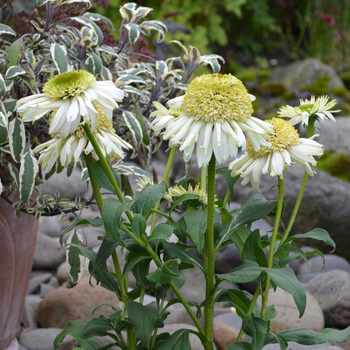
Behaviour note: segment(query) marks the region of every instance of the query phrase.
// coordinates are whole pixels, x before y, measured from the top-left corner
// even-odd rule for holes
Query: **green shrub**
[[[343,86],[337,86],[333,88],[331,92],[336,96],[341,97],[345,97],[348,93],[349,92],[347,88]]]
[[[318,95],[326,95],[328,92],[329,87],[329,83],[330,77],[326,75],[319,77],[318,80],[307,86],[304,86],[300,88],[303,92],[304,91],[308,90],[310,93]]]
[[[345,153],[340,153],[334,155],[329,158],[325,165],[324,170],[332,174],[333,175],[343,175],[347,174],[350,170],[350,156]]]
[[[265,88],[270,90],[271,97],[275,97],[284,95],[285,91],[286,93],[286,88],[283,84],[274,82],[265,82],[262,84]]]

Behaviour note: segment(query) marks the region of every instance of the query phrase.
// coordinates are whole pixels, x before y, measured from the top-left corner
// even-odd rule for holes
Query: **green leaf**
[[[236,246],[238,250],[238,252],[241,258],[243,259],[244,250],[246,241],[252,232],[248,227],[243,226],[235,231],[230,235],[230,239],[233,241]]]
[[[15,165],[11,163],[8,163],[8,168],[10,173],[12,177],[15,181],[16,185],[19,186],[19,181],[20,183],[19,176],[19,172]]]
[[[102,243],[97,253],[96,258],[96,259],[92,273],[96,270],[100,268],[101,266],[106,264],[106,261],[116,249],[118,245],[114,240],[107,238],[105,238],[102,242]]]
[[[20,43],[21,39],[18,39],[12,43],[8,51],[7,56],[7,60],[9,61],[7,67],[9,68],[13,66],[16,66],[20,56]]]
[[[125,280],[128,276],[129,272],[133,270],[133,273],[136,269],[138,273],[134,274],[135,278],[140,285],[142,287],[148,290],[150,282],[145,278],[148,273],[150,261],[152,260],[151,256],[147,255],[140,255],[140,253],[129,252],[127,256],[127,263],[124,267],[123,276],[123,286]],[[147,271],[145,271],[145,275],[141,275],[140,270],[138,267],[140,265],[144,266]]]
[[[205,268],[203,263],[199,258],[192,254],[182,249],[177,245],[175,243],[163,242],[163,245],[164,251],[169,257],[177,259],[180,259],[182,263],[192,264],[198,266],[205,274]]]
[[[124,163],[118,163],[114,165],[112,165],[116,172],[120,175],[126,175],[124,176],[134,175],[139,177],[143,177],[150,178],[150,177],[149,173],[144,170],[143,169],[132,164],[123,162]]]
[[[192,210],[186,212],[183,216],[187,226],[188,233],[190,238],[195,244],[199,253],[202,253],[204,245],[204,235],[207,228],[207,212],[199,210],[194,211]]]
[[[0,144],[4,143],[7,141],[8,137],[8,122],[7,118],[4,113],[0,112]]]
[[[68,246],[67,250],[66,248],[66,253],[67,261],[70,267],[70,271],[69,274],[71,278],[73,284],[77,283],[81,277],[83,273],[84,260],[86,260],[78,253],[80,252],[78,248],[75,245],[80,245],[81,243],[77,233],[74,230],[74,232],[69,238],[67,242]],[[75,244],[73,245],[69,245],[71,244]]]
[[[82,339],[82,337],[83,331],[88,322],[73,321],[69,321],[65,329],[55,338],[54,343],[54,349],[57,350],[58,347],[63,341],[66,336],[69,335],[73,336],[78,342],[80,346],[81,347],[85,350],[99,350],[103,345],[99,342],[95,340],[90,340]]]
[[[244,283],[251,282],[257,279],[262,272],[266,272],[270,277],[272,282],[285,291],[291,294],[299,311],[301,318],[305,310],[306,300],[306,296],[304,288],[296,278],[294,272],[289,268],[278,269],[274,268],[270,269],[258,266],[255,262],[249,261],[245,261],[242,265],[226,274],[220,274],[216,275],[216,279],[219,281],[227,280],[233,283]]]
[[[288,344],[284,337],[283,337],[278,334],[271,332],[270,331],[269,336],[273,336],[276,340],[279,345],[281,350],[286,350],[288,346]]]
[[[33,157],[31,151],[26,153],[22,156],[19,174],[19,181],[20,199],[22,203],[27,203],[29,200],[34,188],[35,180],[36,175],[39,169],[37,159]]]
[[[68,68],[67,59],[67,54],[58,43],[52,43],[50,47],[50,49],[51,55],[57,70],[58,74],[63,74],[61,73],[67,72]]]
[[[147,184],[142,190],[140,194],[131,207],[131,211],[136,214],[138,213],[144,216],[148,214],[154,206],[164,195],[166,191],[166,185],[164,181],[156,185]]]
[[[13,79],[21,75],[25,75],[27,74],[26,70],[21,67],[15,65],[13,66],[12,66],[7,70],[5,75],[5,79]]]
[[[140,339],[143,346],[147,347],[148,344],[153,331],[155,328],[159,327],[159,323],[163,324],[158,315],[151,309],[139,303],[129,300],[127,304],[127,308],[128,318],[130,323],[135,330],[136,336]]]
[[[200,198],[200,196],[195,194],[187,193],[182,195],[175,200],[173,204],[169,210],[169,216],[173,210],[179,205],[184,202],[188,200],[191,200]]]
[[[138,39],[140,35],[140,32],[139,27],[137,24],[133,23],[129,23],[125,25],[124,26],[128,32],[128,39],[131,44],[135,44]]]
[[[328,233],[328,232],[323,229],[317,228],[316,228],[311,231],[307,233],[301,234],[297,234],[290,237],[286,240],[286,242],[290,242],[295,240],[299,238],[311,238],[316,240],[320,240],[333,247],[332,253],[334,251],[336,247],[335,243],[331,238]]]
[[[251,346],[252,350],[261,350],[263,346],[265,338],[265,334],[266,335],[268,331],[268,327],[265,321],[259,318],[254,318],[248,316],[244,318],[242,325],[244,332],[248,335],[252,337],[252,341]]]
[[[142,129],[142,133],[143,137],[142,141],[147,147],[150,143],[149,138],[148,139],[147,132],[145,126],[145,120],[142,114],[142,112],[138,105],[137,107],[136,105],[136,117]]]
[[[171,226],[165,223],[160,223],[162,224],[159,224],[153,229],[152,234],[148,237],[148,241],[155,240],[162,241],[166,240],[170,238],[174,231],[174,227]]]
[[[101,30],[95,22],[85,17],[71,17],[71,19],[83,24],[91,28],[94,32],[97,38],[97,43],[95,44],[99,45],[102,43],[103,39],[103,34]]]
[[[16,36],[16,32],[11,28],[8,26],[4,24],[0,23],[0,35],[11,35]]]
[[[145,233],[147,225],[145,220],[144,217],[140,214],[135,213],[131,226],[133,234],[140,239]]]
[[[165,342],[161,344],[162,345],[156,349],[160,350],[191,350],[191,345],[189,339],[190,330],[186,329],[179,329],[171,335],[170,336]]]
[[[187,228],[186,223],[183,217],[181,217],[181,218],[178,222],[170,223],[171,226],[175,229],[174,233],[178,238],[181,242],[186,243],[187,241]]]
[[[177,265],[181,263],[180,259],[172,259],[167,261],[155,271],[154,272],[149,274],[146,278],[151,281],[155,283],[163,284],[163,285],[167,284],[171,282],[174,282],[179,289],[185,282],[183,279],[183,277],[179,274],[171,270],[172,269],[174,264]]]
[[[103,318],[93,318],[86,324],[82,331],[82,337],[86,339],[88,339],[95,336],[105,336],[110,334],[107,332],[111,330],[114,331],[114,328],[112,324],[107,319]]]
[[[103,64],[102,60],[97,54],[93,53],[92,53],[88,55],[87,64],[89,72],[94,74],[95,75],[100,74],[102,71]]]
[[[138,120],[132,113],[124,110],[122,115],[126,124],[128,127],[134,142],[137,147],[142,141],[143,137],[142,128]]]
[[[230,194],[234,194],[234,184],[236,183],[240,176],[239,175],[232,177],[231,174],[232,171],[227,168],[229,167],[221,167],[223,168],[216,169],[216,174],[219,174],[223,176],[230,192],[232,193]]]
[[[105,172],[101,162],[99,160],[95,162],[88,165],[89,169],[92,173],[92,176],[99,186],[111,192],[116,194],[116,193]],[[119,176],[109,164],[109,166],[116,181],[119,187],[120,187],[120,178]]]
[[[237,342],[228,345],[225,350],[252,350],[252,347],[250,343],[242,342]]]
[[[24,124],[22,120],[18,118],[15,118],[10,122],[9,127],[9,144],[13,160],[17,163],[19,163],[24,152],[25,146],[25,139],[26,141],[25,133],[25,129]]]
[[[243,253],[243,260],[248,260],[256,262],[259,266],[263,267],[267,267],[267,258],[262,248],[261,247],[259,230],[254,230],[248,237],[245,243],[245,245]]]
[[[113,240],[120,245],[125,247],[125,244],[120,235],[121,217],[124,212],[129,210],[133,203],[132,201],[124,203],[120,202],[117,198],[107,198],[104,202],[102,213],[102,216],[104,224],[109,233],[110,233]]]

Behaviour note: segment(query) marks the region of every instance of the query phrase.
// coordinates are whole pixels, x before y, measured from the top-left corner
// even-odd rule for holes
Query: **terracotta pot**
[[[32,216],[21,212],[20,219],[15,216],[11,206],[4,200],[0,198],[0,350],[7,349],[13,341],[19,325],[21,317],[31,270],[36,240],[38,228],[38,221]]]

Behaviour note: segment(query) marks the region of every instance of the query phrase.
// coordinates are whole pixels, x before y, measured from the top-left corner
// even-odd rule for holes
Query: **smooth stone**
[[[38,232],[39,232],[48,236],[53,237],[59,237],[62,231],[61,222],[60,224],[58,216],[55,216],[51,217],[41,217],[39,221],[39,223]]]
[[[29,282],[27,290],[27,294],[39,294],[40,289],[40,285],[44,283],[49,283],[51,279],[54,276],[50,273],[42,273],[44,274],[40,274],[30,279]]]
[[[334,346],[330,343],[311,345],[307,346],[307,345],[300,344],[293,342],[288,342],[288,345],[287,350],[344,350],[338,346]],[[263,350],[280,350],[280,348],[279,344],[270,344],[263,347]]]
[[[53,343],[58,334],[62,332],[62,329],[56,328],[40,328],[31,331],[27,331],[21,334],[19,341],[21,345],[25,347],[29,350],[54,350]],[[71,335],[66,337],[69,339],[72,339]]]
[[[42,297],[37,295],[27,295],[25,299],[22,315],[21,321],[23,324],[25,328],[37,328],[37,315],[39,306],[42,300]]]
[[[324,327],[325,323],[322,309],[317,300],[311,293],[306,293],[307,301],[305,311],[303,316],[299,319],[299,311],[291,295],[283,290],[279,288],[274,293],[272,289],[270,291],[267,305],[274,305],[278,316],[270,321],[270,328],[272,332],[279,332],[286,329],[303,328],[307,328],[316,331],[321,331]],[[257,300],[261,305],[261,295]]]
[[[228,345],[234,343],[236,340],[238,336],[239,332],[236,328],[229,326],[225,323],[220,321],[218,321],[214,323],[213,328],[213,339],[216,345],[218,350],[225,350]],[[241,340],[242,341],[244,341],[244,334]]]
[[[96,307],[104,303],[109,303],[118,307],[119,301],[117,296],[99,285],[95,285],[94,279],[92,279],[93,287],[89,286],[89,276],[84,276],[73,289],[68,289],[64,286],[59,287],[47,295],[43,300],[39,306],[38,315],[38,322],[40,326],[46,328],[50,327],[65,328],[68,322],[72,320],[85,321],[89,321],[93,311]],[[104,305],[97,309],[94,314],[94,317],[98,317],[102,314],[107,316],[113,313],[113,310],[108,306]]]
[[[69,275],[70,269],[70,265],[68,264],[69,263],[65,261],[58,267],[57,271],[56,276],[58,280],[59,284],[63,284],[63,283],[71,280],[70,273]],[[88,259],[85,263],[83,271],[83,276],[85,276],[89,275],[88,268],[89,263]]]
[[[32,268],[35,269],[54,269],[58,267],[65,259],[65,250],[61,246],[57,238],[54,238],[38,233],[38,235],[36,243],[34,256]]]
[[[323,311],[326,325],[329,327],[342,328],[349,326],[350,322],[350,274],[343,270],[333,270],[331,271],[320,274],[309,281],[305,286],[306,291],[311,294],[317,299]]]

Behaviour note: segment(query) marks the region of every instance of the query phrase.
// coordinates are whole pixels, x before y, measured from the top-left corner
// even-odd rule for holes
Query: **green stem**
[[[273,229],[271,240],[270,247],[268,262],[268,268],[272,268],[274,260],[274,252],[277,235],[282,211],[283,204],[284,184],[284,180],[278,177],[278,199],[275,219]],[[265,292],[262,301],[261,318],[264,319],[267,306],[270,284],[270,277],[271,276],[267,275],[265,285]]]
[[[284,233],[279,246],[281,247],[285,240],[287,239],[293,225],[299,209],[303,196],[306,185],[308,178],[308,173],[305,171],[302,183],[297,200],[294,207],[290,220],[286,229]]]
[[[172,147],[170,152],[168,160],[165,171],[163,175],[162,181],[166,182],[168,178],[171,168],[172,164],[174,160],[177,149],[177,147]],[[160,201],[158,201],[154,207],[151,226],[151,234],[156,224],[157,214],[159,214],[155,211],[158,210],[160,203]]]
[[[215,294],[213,289],[214,289],[215,254],[214,241],[214,216],[215,194],[215,180],[216,160],[213,154],[208,166],[208,195],[207,218],[207,229],[205,235],[205,252],[207,255],[206,260],[207,264],[206,269],[206,296],[204,312],[204,327],[205,335],[210,342],[206,347],[205,345],[206,350],[213,349],[213,327],[214,305]]]
[[[91,184],[93,191],[99,210],[102,216],[103,203],[103,199],[100,190],[99,186],[93,177],[93,176],[88,165],[93,163],[93,158],[91,153],[87,155],[84,155],[88,170]],[[123,284],[122,286],[123,277],[121,269],[116,251],[112,251],[112,258],[115,270],[115,272],[119,285],[121,289],[121,302],[122,300],[126,306],[127,304],[128,298],[123,292]],[[135,337],[133,329],[131,326],[128,326],[127,329],[128,344],[130,349],[132,350],[136,349]],[[107,238],[111,238],[111,236],[107,229],[105,229]]]
[[[258,297],[260,294],[260,288],[258,287],[255,292],[251,301],[248,309],[245,315],[245,316],[249,316],[251,315],[255,305]],[[243,326],[241,326],[241,328],[237,338],[236,341],[237,342],[241,341],[242,337],[244,333],[243,328]]]
[[[170,216],[166,214],[159,210],[153,209],[150,210],[154,213],[156,213],[164,217],[169,221],[171,222],[175,222],[175,220]]]
[[[227,202],[228,204],[229,197],[231,193],[230,190],[228,190],[224,199],[223,206],[223,208],[226,208]]]
[[[200,187],[202,188],[206,188],[207,184],[207,167],[203,166],[202,165],[201,172],[201,178]]]
[[[114,177],[109,165],[106,160],[88,124],[86,122],[83,126],[85,132],[95,151],[99,159],[104,171],[108,178],[119,200],[123,203],[125,203],[125,200],[119,187]],[[133,216],[131,212],[127,210],[126,214],[131,222],[133,220]]]

